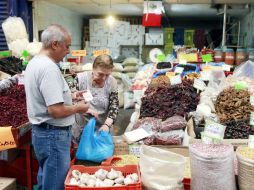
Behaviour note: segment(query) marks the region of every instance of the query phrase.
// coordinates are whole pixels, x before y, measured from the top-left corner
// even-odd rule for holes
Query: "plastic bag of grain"
[[[232,190],[236,190],[235,178],[234,171],[234,150],[232,145],[226,144],[208,144],[196,143],[189,145],[189,149],[191,162],[191,177],[192,175],[191,188],[193,190],[227,190],[225,189]]]
[[[146,188],[146,189],[151,190],[183,190],[182,180],[184,176],[185,158],[181,155],[162,149],[144,145],[142,144],[140,154],[140,169],[142,174],[141,179],[142,177],[142,182]]]
[[[128,66],[134,66],[138,65],[138,61],[139,62],[137,58],[131,57],[127,58],[126,58],[123,63],[122,65],[125,67]]]
[[[236,151],[237,158],[238,162],[238,174],[239,188],[242,190],[248,190],[253,189],[254,185],[254,149],[251,148],[246,146],[239,146]]]
[[[113,72],[122,72],[124,69],[121,63],[113,63],[114,67],[113,68]]]
[[[123,83],[119,84],[118,85],[118,96],[119,104],[119,108],[122,108],[124,105],[124,87]]]

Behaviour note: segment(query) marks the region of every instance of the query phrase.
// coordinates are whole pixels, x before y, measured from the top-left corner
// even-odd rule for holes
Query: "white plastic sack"
[[[18,39],[9,43],[8,44],[9,51],[10,50],[12,51],[12,55],[16,57],[20,58],[24,50],[26,50],[27,47],[29,43],[28,39],[24,38],[22,39]]]
[[[86,64],[82,66],[82,70],[85,71],[92,71],[93,65],[92,63],[86,63]]]
[[[142,145],[140,155],[140,169],[142,174],[141,178],[144,185],[148,190],[152,189],[153,190],[183,190],[182,181],[184,177],[185,159],[183,156],[166,150],[149,146]]]
[[[124,68],[123,67],[120,63],[113,63],[114,66],[113,69],[114,72],[122,72]]]
[[[133,108],[134,107],[134,103],[133,94],[132,92],[124,92],[124,109]]]
[[[20,17],[8,17],[2,24],[3,31],[6,38],[6,40],[8,44],[18,39],[28,39],[28,37],[25,25],[23,21]]]
[[[118,84],[118,96],[119,104],[119,108],[122,108],[124,105],[124,86],[121,82],[121,84]]]
[[[234,71],[233,76],[234,77],[246,77],[250,78],[254,80],[254,74],[253,76],[254,70],[254,62],[250,61],[248,61],[244,63],[237,67],[236,68]]]
[[[122,73],[120,72],[112,72],[112,74],[111,74],[114,78],[118,79],[122,79]]]
[[[37,55],[40,51],[42,47],[42,43],[37,41],[38,40],[34,40],[33,42],[28,44],[26,49],[29,53],[32,57],[33,56]]]

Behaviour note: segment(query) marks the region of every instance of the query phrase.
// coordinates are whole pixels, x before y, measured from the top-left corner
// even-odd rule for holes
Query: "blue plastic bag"
[[[96,120],[97,119],[93,118],[88,121],[88,122],[84,128],[81,137],[80,141],[76,154],[76,158],[80,160],[86,160],[95,162],[99,163],[112,156],[113,154],[114,149],[114,145],[113,140],[111,134],[103,131],[96,132],[95,130],[96,124]]]

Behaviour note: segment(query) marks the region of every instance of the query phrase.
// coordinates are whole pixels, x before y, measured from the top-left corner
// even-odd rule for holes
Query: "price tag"
[[[72,50],[71,53],[72,56],[78,56],[76,57],[86,56],[87,53],[86,50]]]
[[[210,73],[212,72],[208,71],[202,71],[200,72],[201,76],[201,79],[204,81],[209,81],[210,79]]]
[[[131,144],[133,145],[129,145],[129,153],[130,155],[134,155],[138,157],[140,157],[141,147],[140,145],[136,144]]]
[[[226,64],[222,65],[223,72],[224,71],[230,71],[231,70],[231,66]]]
[[[207,135],[203,132],[201,132],[201,139],[204,144],[220,144],[220,140],[219,140],[215,138],[213,138],[208,135]]]
[[[176,67],[175,71],[173,72],[180,74],[183,72],[184,68],[182,67]]]
[[[63,62],[61,67],[63,70],[68,69],[70,69],[71,63],[69,62]]]
[[[195,88],[202,91],[205,89],[206,85],[201,79],[194,79],[194,85],[193,83],[194,88]]]
[[[223,141],[225,129],[226,128],[225,126],[210,120],[206,120],[205,128],[204,130],[204,134],[206,137],[207,138],[211,138],[215,145],[216,144],[217,144],[221,142],[222,139]]]
[[[253,127],[254,123],[254,112],[251,112],[250,119],[250,125],[252,125]]]
[[[254,105],[254,95],[251,95],[250,98],[250,103],[253,107]]]
[[[11,127],[0,127],[0,151],[9,149],[17,147],[16,146],[16,144],[12,134]]]
[[[180,64],[186,65],[187,64],[187,60],[185,59],[180,59],[179,61],[179,65]]]
[[[93,51],[93,55],[96,57],[100,55],[109,55],[109,53],[110,53],[108,49],[105,49],[101,50],[97,50]]]
[[[90,91],[91,90],[88,90],[82,94],[84,99],[85,99],[86,102],[89,102],[93,100],[93,97]]]
[[[177,75],[170,78],[170,84],[173,85],[181,84],[182,82],[181,76],[179,75]]]
[[[243,90],[247,88],[247,83],[243,81],[238,81],[234,84],[234,88],[237,90]]]
[[[248,146],[249,147],[253,149],[254,149],[254,135],[249,135]]]

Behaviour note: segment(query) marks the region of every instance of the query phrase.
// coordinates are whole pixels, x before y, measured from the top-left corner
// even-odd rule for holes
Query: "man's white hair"
[[[60,25],[56,24],[53,24],[49,26],[42,32],[41,37],[41,41],[42,43],[44,48],[47,48],[51,46],[51,43],[55,41],[60,42],[64,42],[66,40],[66,36],[70,36],[70,34],[65,28]]]

